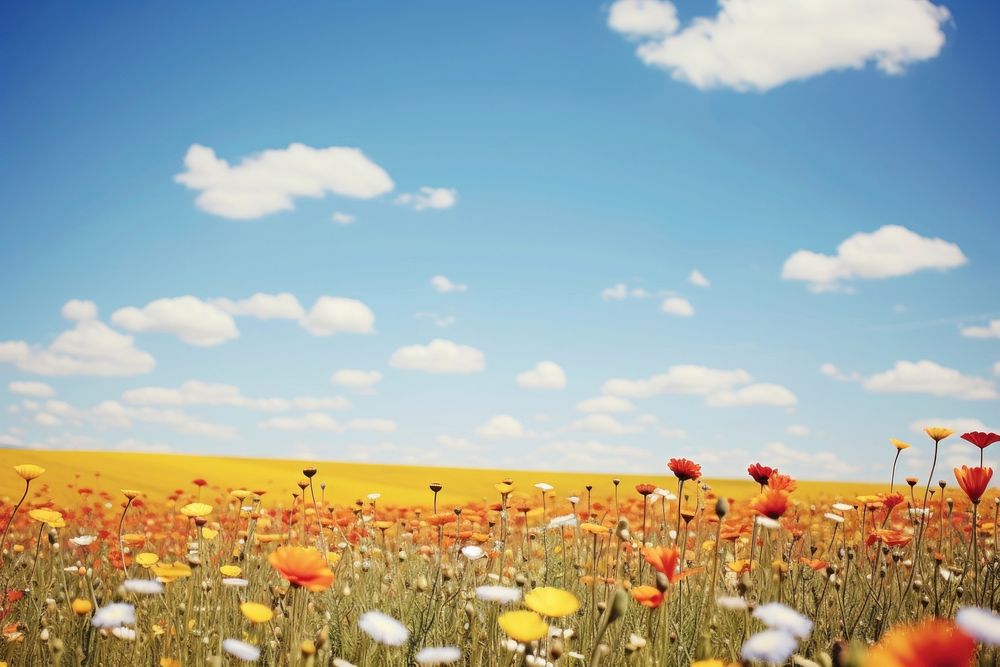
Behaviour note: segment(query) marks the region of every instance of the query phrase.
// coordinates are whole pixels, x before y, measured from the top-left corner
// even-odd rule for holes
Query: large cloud
[[[673,77],[702,89],[726,87],[740,91],[765,91],[792,81],[806,79],[833,70],[862,69],[872,62],[885,74],[900,75],[909,64],[938,56],[946,40],[942,26],[951,16],[946,8],[925,0],[718,0],[719,10],[715,16],[695,18],[679,32],[674,4],[665,0],[617,0],[611,6],[607,22],[612,29],[638,41],[636,53],[645,64],[669,71]]]
[[[461,345],[445,339],[435,339],[426,345],[414,345],[401,347],[394,352],[389,361],[391,367],[410,370],[417,370],[437,374],[458,374],[478,372],[485,368],[485,356],[481,351],[471,346]]]
[[[890,369],[867,378],[862,381],[863,386],[872,392],[889,393],[918,393],[964,400],[991,400],[1000,397],[997,392],[996,383],[990,379],[965,375],[959,371],[928,360],[913,361],[899,361]]]
[[[797,402],[796,395],[781,385],[767,383],[749,384],[753,377],[743,369],[716,369],[695,365],[677,365],[669,368],[667,372],[640,379],[612,378],[603,383],[602,390],[607,395],[628,398],[645,398],[662,394],[682,394],[705,396],[707,405],[715,407],[731,407],[760,405],[775,406],[791,406]]]
[[[826,255],[808,250],[798,250],[785,261],[782,270],[782,279],[809,282],[811,290],[819,292],[843,289],[842,281],[860,278],[869,279],[880,279],[907,275],[923,270],[933,269],[943,271],[963,265],[968,260],[957,245],[939,238],[924,237],[902,226],[888,224],[871,233],[859,232],[849,237],[838,245],[836,255]]]
[[[48,347],[30,344],[24,341],[10,341],[0,342],[0,361],[13,364],[25,372],[46,375],[126,376],[147,373],[155,368],[155,360],[150,354],[135,347],[133,337],[118,332],[96,319],[97,311],[93,303],[74,300],[67,303],[63,309],[64,316],[75,321],[74,328],[61,333]]]
[[[237,166],[217,157],[213,149],[197,144],[191,145],[185,157],[185,171],[174,177],[177,182],[200,192],[196,201],[198,207],[210,213],[232,219],[252,219],[294,208],[294,198],[299,197],[323,198],[328,192],[345,197],[368,199],[390,192],[395,186],[388,173],[357,148],[339,147],[314,148],[300,143],[294,143],[283,149],[269,149],[245,158]]]

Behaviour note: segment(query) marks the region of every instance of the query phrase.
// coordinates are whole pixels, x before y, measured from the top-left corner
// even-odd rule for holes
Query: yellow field
[[[211,487],[267,490],[270,502],[290,497],[305,467],[314,466],[319,469],[317,480],[327,484],[326,497],[334,502],[346,503],[374,492],[381,493],[383,504],[428,504],[431,498],[428,483],[439,482],[445,486],[438,499],[444,505],[488,498],[494,500],[493,484],[506,477],[513,478],[518,492],[534,494],[533,483],[544,482],[554,485],[556,496],[583,495],[585,485],[592,484],[595,499],[610,497],[613,492],[612,478],[621,478],[622,495],[634,493],[635,483],[651,482],[672,490],[677,482],[665,468],[650,471],[648,475],[615,475],[611,473],[554,472],[405,466],[336,462],[164,454],[0,449],[0,471],[22,463],[39,464],[48,470],[43,481],[49,485],[51,497],[56,503],[72,506],[78,495],[68,484],[115,492],[122,488],[139,489],[151,499],[161,498],[177,489],[191,490],[192,479],[204,478]],[[798,498],[848,497],[885,490],[884,485],[850,482],[799,482]],[[709,478],[705,480],[719,494],[735,498],[747,498],[759,492],[757,485],[750,480],[722,480]],[[11,472],[9,476],[0,476],[0,497],[13,495],[21,489],[21,481]]]

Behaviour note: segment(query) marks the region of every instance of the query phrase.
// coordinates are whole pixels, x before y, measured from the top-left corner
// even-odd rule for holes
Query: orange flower
[[[284,546],[277,549],[268,556],[269,563],[287,580],[293,585],[304,587],[313,592],[323,591],[330,587],[334,579],[333,572],[329,569],[327,561],[317,550],[310,548]]]
[[[951,620],[933,619],[918,624],[892,630],[869,652],[864,662],[864,667],[926,667],[932,665],[936,667],[973,667],[976,654],[976,644],[973,639],[959,630]]]
[[[785,491],[768,488],[750,503],[750,507],[762,515],[775,520],[784,515],[788,508],[789,502],[789,493]]]
[[[633,587],[630,592],[634,600],[641,605],[653,609],[657,608],[664,602],[664,596],[656,587],[645,585]]]
[[[656,570],[666,576],[670,583],[676,583],[688,576],[699,573],[703,568],[691,569],[678,573],[677,568],[680,561],[680,551],[674,547],[648,547],[641,550],[644,559]]]
[[[772,490],[779,491],[793,492],[796,488],[796,481],[790,476],[785,474],[781,474],[776,471],[769,477],[768,485]]]
[[[680,481],[695,480],[701,478],[701,466],[690,460],[685,458],[671,458],[668,462],[668,467]]]
[[[825,570],[829,564],[827,562],[822,560],[816,559],[810,559],[804,556],[800,558],[800,562],[815,571]]]
[[[964,465],[960,468],[955,468],[954,473],[960,486],[973,503],[978,503],[988,487],[990,481],[992,477],[993,472],[992,468],[986,467],[969,467]]]
[[[866,545],[870,546],[876,542],[880,542],[891,547],[902,547],[907,545],[912,540],[912,536],[897,530],[887,529],[876,529],[870,533],[866,539]]]
[[[645,497],[653,493],[656,488],[655,484],[647,483],[636,484],[636,491],[641,495]]]

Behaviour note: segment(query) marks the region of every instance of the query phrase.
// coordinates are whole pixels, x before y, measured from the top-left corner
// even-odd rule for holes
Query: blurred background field
[[[83,487],[117,493],[122,488],[140,489],[148,498],[161,499],[178,489],[193,490],[193,479],[205,479],[209,489],[243,488],[266,491],[265,504],[290,500],[305,467],[318,467],[317,481],[326,484],[326,498],[336,503],[347,503],[376,492],[381,494],[380,504],[429,504],[432,497],[427,485],[436,481],[444,486],[438,500],[442,506],[485,498],[492,502],[498,498],[492,486],[506,477],[514,479],[515,495],[524,494],[537,501],[535,483],[544,482],[555,486],[554,497],[561,499],[573,495],[584,496],[587,483],[593,485],[593,498],[603,500],[613,495],[613,478],[621,479],[621,497],[633,494],[637,483],[651,483],[676,491],[676,481],[666,466],[643,475],[617,475],[612,472],[575,472],[429,467],[283,459],[217,457],[168,454],[0,449],[0,469],[9,471],[11,466],[31,462],[48,470],[40,481],[47,485],[52,501],[63,506],[72,506],[77,499],[77,489]],[[802,498],[852,498],[858,495],[885,491],[887,485],[859,482],[801,481],[795,496]],[[746,500],[760,491],[752,480],[714,479],[704,479],[719,495]],[[22,491],[21,480],[11,471],[8,476],[0,476],[0,497],[10,497]]]

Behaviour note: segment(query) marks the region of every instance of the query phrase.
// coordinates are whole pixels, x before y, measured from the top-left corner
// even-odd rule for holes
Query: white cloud
[[[119,451],[150,453],[157,454],[174,453],[174,450],[170,444],[150,442],[134,438],[131,438],[120,441],[115,447]]]
[[[810,430],[807,426],[803,425],[793,424],[786,427],[786,433],[793,436],[804,437],[810,435]]]
[[[482,437],[492,439],[505,438],[510,439],[521,438],[525,436],[526,432],[521,422],[512,416],[503,414],[492,417],[476,430],[477,434]]]
[[[239,333],[232,316],[217,306],[193,296],[188,295],[174,298],[162,298],[153,301],[141,308],[128,307],[117,310],[112,314],[111,321],[117,326],[135,332],[154,332],[174,334],[186,343],[205,347],[218,345],[237,338]]]
[[[356,418],[342,424],[329,415],[321,412],[311,412],[300,416],[288,417],[276,417],[259,422],[258,426],[262,429],[289,431],[314,430],[331,432],[358,431],[366,431],[389,432],[396,430],[396,424],[393,420],[376,418]]]
[[[41,412],[34,415],[34,420],[37,424],[48,427],[55,426],[61,424],[61,420],[57,417],[48,413]]]
[[[725,391],[709,394],[706,401],[708,406],[719,407],[754,406],[759,405],[785,407],[794,405],[798,402],[796,395],[783,386],[769,383],[756,383],[731,391]]]
[[[287,319],[296,320],[301,318],[305,315],[305,311],[295,296],[289,293],[270,294],[262,293],[256,293],[250,297],[236,301],[224,298],[211,300],[213,304],[233,316],[248,316],[263,320],[276,319]]]
[[[587,415],[587,416],[573,423],[571,427],[574,430],[585,431],[593,433],[609,435],[622,435],[640,432],[643,428],[636,426],[627,426],[619,422],[612,416],[605,414],[596,413]]]
[[[748,383],[752,379],[749,373],[741,369],[730,370],[714,369],[696,365],[679,365],[668,368],[667,373],[655,375],[647,379],[634,380],[619,378],[610,379],[603,384],[602,389],[604,393],[616,396],[632,398],[644,398],[662,394],[680,394],[705,395],[721,391],[728,391],[736,385]]]
[[[63,306],[61,313],[64,318],[72,321],[89,320],[93,320],[97,319],[98,313],[96,304],[93,301],[85,300],[72,299]]]
[[[633,398],[645,398],[662,394],[680,394],[705,396],[707,405],[715,407],[729,407],[758,405],[789,406],[797,402],[795,395],[784,386],[768,383],[748,384],[753,378],[743,369],[730,370],[709,368],[696,365],[678,365],[669,368],[666,373],[655,375],[649,378],[636,380],[617,378],[607,380],[601,388],[604,393],[613,396]]]
[[[449,188],[439,188],[424,186],[415,193],[405,193],[400,195],[395,199],[395,203],[413,208],[418,211],[428,209],[447,209],[453,207],[457,202],[458,197],[457,190]]]
[[[343,386],[348,387],[359,393],[373,393],[376,385],[382,380],[383,376],[381,372],[372,370],[368,371],[356,369],[341,369],[334,372],[330,378],[331,383]]]
[[[538,448],[536,455],[529,458],[524,463],[537,469],[560,470],[633,472],[640,473],[648,473],[653,458],[651,452],[637,447],[617,445],[612,445],[597,441],[562,440],[547,443]]]
[[[610,301],[617,300],[624,300],[628,298],[647,298],[653,295],[644,288],[638,287],[629,287],[624,283],[617,283],[611,287],[603,289],[600,294],[602,299]]]
[[[421,320],[428,320],[432,321],[434,325],[440,328],[446,328],[453,325],[457,322],[457,318],[453,315],[442,315],[435,312],[419,312],[415,314],[415,318]]]
[[[760,454],[760,460],[767,465],[777,467],[783,472],[792,474],[797,477],[802,476],[809,478],[832,478],[856,472],[861,469],[858,466],[845,462],[832,452],[824,451],[815,452],[802,449],[789,447],[781,442],[772,442],[765,445]]]
[[[688,282],[696,286],[706,288],[710,287],[711,283],[697,268],[690,273],[688,278]]]
[[[858,232],[839,244],[835,255],[827,255],[807,250],[798,250],[785,261],[782,270],[782,279],[808,282],[812,291],[821,292],[845,289],[842,281],[860,278],[879,279],[908,275],[923,270],[935,269],[943,271],[963,265],[968,261],[957,245],[939,238],[924,237],[902,226],[888,224],[871,233]]]
[[[128,390],[123,393],[122,400],[126,403],[134,405],[187,406],[224,406],[271,412],[285,411],[295,408],[306,410],[347,410],[351,408],[351,402],[342,396],[279,398],[250,398],[243,395],[240,388],[232,385],[191,380],[184,383],[178,388],[156,387],[147,387]]]
[[[557,364],[551,361],[540,361],[533,369],[519,373],[516,377],[517,384],[522,388],[543,389],[562,389],[566,387],[567,380],[564,370]]]
[[[989,322],[986,326],[975,326],[965,327],[961,329],[962,336],[971,338],[986,339],[1000,339],[1000,320],[994,319]]]
[[[994,375],[1000,376],[1000,362],[996,362],[994,366],[993,367],[993,371]]]
[[[0,434],[0,447],[16,447],[21,446],[22,442],[20,439],[15,436],[8,434]]]
[[[252,219],[282,211],[294,209],[294,198],[299,197],[322,198],[329,192],[340,196],[363,199],[370,199],[392,191],[394,184],[388,173],[357,148],[339,147],[315,148],[294,142],[285,149],[269,149],[245,158],[235,166],[217,157],[213,149],[196,144],[189,148],[185,157],[186,171],[175,176],[175,181],[200,192],[196,200],[197,207],[207,212],[230,219]]]
[[[621,397],[609,395],[591,398],[579,402],[576,406],[576,411],[587,413],[617,413],[630,412],[635,410],[635,406],[629,401]]]
[[[12,381],[8,383],[8,390],[13,394],[41,398],[46,398],[54,396],[56,392],[51,386],[43,382],[29,381]]]
[[[634,37],[660,37],[674,33],[679,26],[676,9],[672,3],[659,0],[618,0],[609,7],[608,24],[612,30]]]
[[[375,316],[371,309],[359,300],[340,297],[321,296],[315,303],[307,315],[300,320],[301,325],[310,333],[317,336],[328,336],[340,333],[368,334],[374,332]]]
[[[915,420],[909,426],[910,430],[915,433],[922,433],[926,427],[942,427],[950,429],[959,434],[972,431],[977,431],[988,432],[993,430],[986,426],[981,420],[974,418],[936,418],[931,418]]]
[[[995,381],[975,376],[966,376],[957,370],[942,366],[929,360],[923,360],[915,362],[898,361],[893,368],[865,379],[861,382],[868,391],[884,393],[919,393],[942,397],[948,397],[964,400],[991,400],[999,397]]]
[[[463,284],[455,283],[443,275],[436,275],[430,279],[430,283],[436,291],[440,293],[463,292],[467,291],[467,285]]]
[[[666,313],[679,316],[686,317],[694,316],[695,312],[693,307],[688,300],[681,297],[674,296],[664,299],[661,305],[661,310]]]
[[[789,82],[813,77],[830,71],[865,68],[871,61],[885,74],[900,75],[909,64],[937,57],[946,40],[941,26],[951,18],[947,9],[922,0],[718,0],[718,15],[696,17],[679,32],[674,4],[665,0],[617,0],[611,6],[608,19],[609,28],[640,41],[635,53],[645,64],[667,70],[676,79],[702,89],[726,87],[740,91],[765,91]]]
[[[96,310],[78,305],[83,302],[69,302],[63,311],[76,318],[74,328],[63,332],[46,348],[23,341],[12,341],[0,342],[0,363],[11,363],[23,371],[43,375],[127,376],[151,372],[155,366],[155,359],[147,352],[134,348],[134,337],[119,333],[98,320],[81,318],[82,315],[96,314]]]
[[[389,361],[389,365],[394,368],[423,371],[438,374],[457,374],[479,372],[485,368],[485,355],[474,347],[458,344],[445,339],[435,339],[426,345],[414,345],[401,347],[394,352]]]
[[[434,440],[437,444],[446,449],[454,451],[483,451],[483,447],[464,438],[447,435],[440,435]]]
[[[139,407],[127,406],[113,400],[102,402],[84,414],[97,428],[130,428],[136,422],[155,424],[167,427],[181,434],[226,439],[236,437],[236,429],[232,426],[207,422],[182,412],[174,410],[165,410],[144,406]]]
[[[338,224],[342,225],[346,225],[353,224],[356,220],[355,216],[353,215],[338,211],[331,214],[331,221]]]

